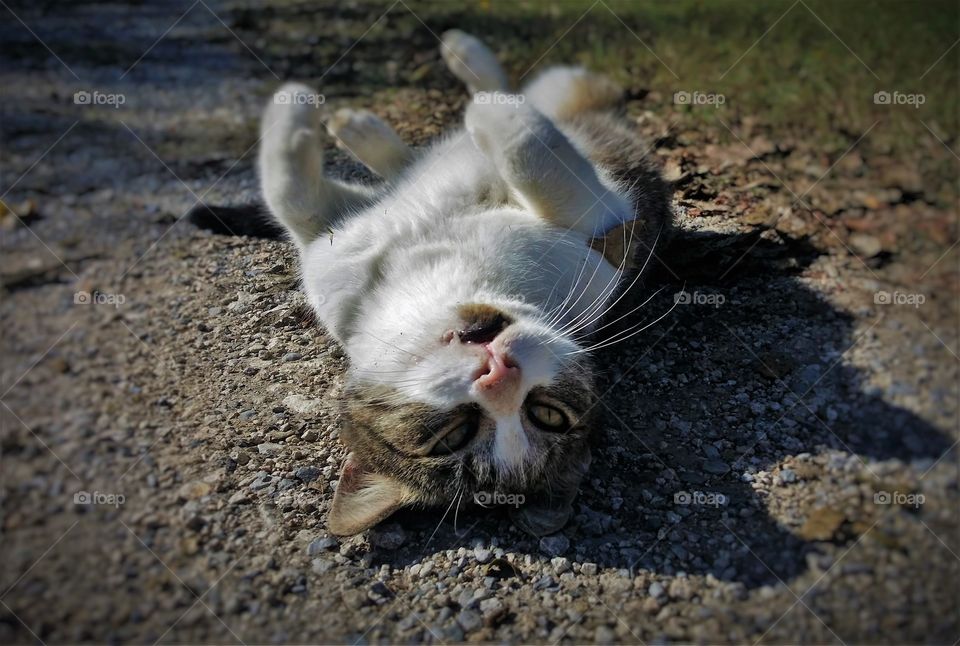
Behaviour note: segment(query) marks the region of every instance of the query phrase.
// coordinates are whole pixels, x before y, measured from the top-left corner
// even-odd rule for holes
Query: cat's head
[[[578,485],[591,460],[587,441],[596,402],[592,370],[572,337],[560,326],[525,304],[495,298],[465,302],[453,294],[445,295],[412,287],[408,298],[392,300],[390,306],[368,314],[355,342],[347,345],[351,361],[343,402],[344,426],[341,436],[350,452],[342,470],[328,524],[336,534],[355,534],[377,523],[401,507],[447,505],[463,501],[510,500],[514,521],[537,536],[556,531],[567,521]]]

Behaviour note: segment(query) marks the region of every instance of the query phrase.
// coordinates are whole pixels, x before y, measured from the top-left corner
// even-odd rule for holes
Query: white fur
[[[396,178],[410,159],[412,152],[389,125],[369,111],[345,108],[337,111],[327,124],[328,131],[336,138],[338,146],[348,151],[353,157],[384,178],[390,180]]]
[[[484,303],[500,309],[516,321],[496,339],[521,366],[520,398],[534,386],[549,384],[580,348],[571,332],[587,333],[616,290],[621,272],[590,247],[591,238],[633,217],[628,196],[581,154],[578,145],[544,116],[555,98],[540,88],[530,103],[474,102],[466,112],[466,130],[454,131],[400,173],[389,168],[392,184],[373,196],[373,189],[342,184],[321,176],[322,158],[316,113],[297,105],[271,103],[266,112],[259,168],[270,211],[289,229],[301,250],[304,287],[322,322],[347,350],[354,378],[392,386],[403,398],[445,408],[477,400],[473,377],[486,358],[482,347],[443,341],[444,331],[463,328],[456,311],[461,304]],[[466,81],[473,87],[503,87],[506,75],[490,66],[491,53],[473,38],[459,32],[444,36],[445,58],[461,79],[472,67],[480,80]],[[488,411],[496,421],[496,432],[486,449],[504,471],[522,471],[532,445],[518,408],[511,414]],[[358,143],[357,157],[374,166],[399,152],[390,135],[383,138],[387,154],[374,153],[370,144],[386,126],[376,118],[366,130],[361,120],[343,117],[353,131],[341,124],[332,128],[338,136]],[[285,86],[284,92],[310,92],[302,86]]]
[[[477,38],[460,30],[449,30],[443,34],[440,52],[450,71],[467,86],[470,92],[502,90],[507,90],[507,78],[493,53]]]

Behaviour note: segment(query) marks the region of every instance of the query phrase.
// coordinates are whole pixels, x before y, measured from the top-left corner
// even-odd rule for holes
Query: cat
[[[329,513],[328,528],[336,535],[359,534],[405,506],[451,506],[478,494],[518,495],[523,502],[510,509],[513,523],[535,536],[550,534],[565,526],[591,457],[587,439],[594,425],[597,402],[589,344],[613,343],[638,327],[610,336],[616,326],[602,318],[634,283],[671,227],[670,193],[630,125],[615,112],[624,94],[611,80],[578,67],[549,67],[514,95],[493,52],[476,37],[454,29],[442,35],[441,58],[472,94],[462,127],[419,152],[409,148],[388,125],[369,111],[341,109],[324,123],[312,88],[297,83],[284,84],[269,103],[262,120],[258,168],[267,209],[298,247],[304,290],[319,320],[343,347],[349,360],[342,403],[344,424],[340,436],[348,449]],[[340,181],[323,175],[323,131],[384,181],[374,186]]]

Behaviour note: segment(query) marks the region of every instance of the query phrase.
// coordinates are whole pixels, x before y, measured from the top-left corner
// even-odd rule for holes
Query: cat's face
[[[518,524],[538,535],[559,529],[570,515],[570,503],[590,460],[587,437],[596,400],[592,385],[592,372],[574,340],[530,307],[515,303],[460,302],[456,299],[412,289],[410,298],[365,317],[366,324],[348,349],[351,365],[344,401],[345,426],[341,435],[351,453],[341,475],[330,521],[332,531],[351,535],[373,525],[403,505],[437,505],[472,500],[476,494],[517,494],[510,500],[525,501],[514,510]]]

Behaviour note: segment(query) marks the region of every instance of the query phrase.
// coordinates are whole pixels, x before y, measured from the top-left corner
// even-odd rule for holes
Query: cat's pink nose
[[[499,398],[515,390],[520,380],[521,372],[520,368],[511,357],[500,350],[493,348],[491,344],[484,344],[488,354],[486,365],[483,370],[474,381],[478,391],[491,398]]]

